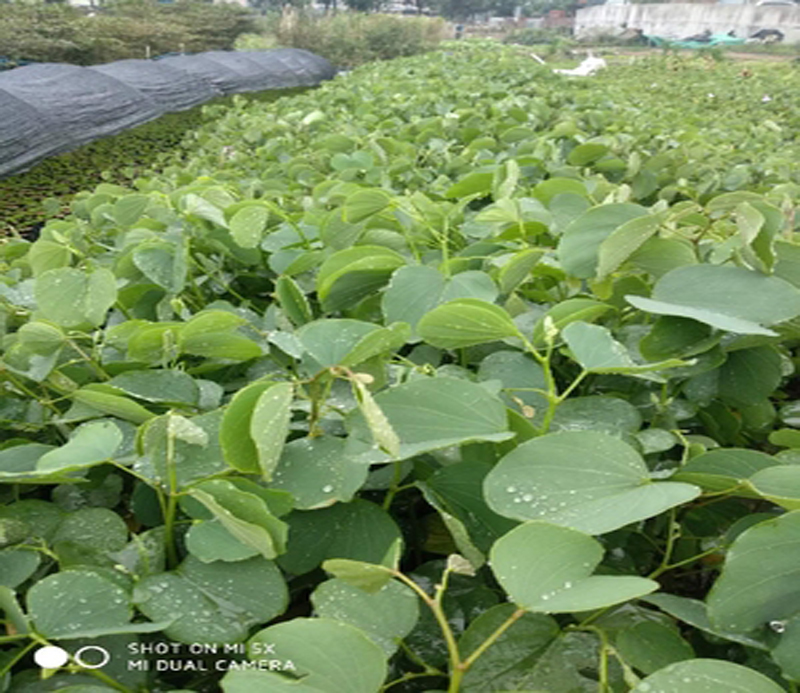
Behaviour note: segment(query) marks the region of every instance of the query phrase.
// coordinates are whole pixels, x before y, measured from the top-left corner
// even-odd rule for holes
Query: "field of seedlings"
[[[127,188],[106,182],[73,198],[70,216],[48,220],[36,242],[7,236],[0,245],[0,427],[0,610],[0,691],[14,693],[490,693],[796,693],[800,688],[800,241],[799,68],[661,55],[611,67],[592,79],[557,76],[517,47],[452,44],[439,52],[360,67],[308,92],[266,103],[235,97],[184,139],[182,152]]]

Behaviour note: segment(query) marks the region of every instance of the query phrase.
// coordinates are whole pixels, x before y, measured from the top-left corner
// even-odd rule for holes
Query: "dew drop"
[[[325,485],[322,489],[323,492],[326,493],[330,493],[332,492],[334,487],[331,485]]]

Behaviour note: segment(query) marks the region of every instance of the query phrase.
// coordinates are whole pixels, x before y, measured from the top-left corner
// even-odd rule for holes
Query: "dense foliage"
[[[13,61],[61,62],[88,65],[130,58],[142,58],[173,52],[194,52],[231,49],[238,36],[254,29],[253,18],[248,11],[234,4],[212,4],[188,0],[165,5],[151,0],[128,0],[123,2],[112,3],[89,14],[84,10],[61,4],[0,4],[0,55]]]
[[[197,131],[188,157],[125,188],[106,184],[76,197],[71,218],[49,222],[36,243],[9,239],[2,248],[3,367],[0,538],[5,686],[10,691],[177,691],[356,693],[431,691],[649,691],[772,693],[797,690],[800,629],[800,403],[795,372],[800,331],[800,248],[796,242],[798,79],[791,70],[671,58],[641,62],[586,81],[560,78],[510,49],[457,47],[444,52],[365,67],[308,93],[266,106],[241,100]],[[31,655],[45,643],[57,643],[74,658],[43,682]],[[91,670],[99,652],[107,649],[111,662]]]
[[[311,51],[327,59],[340,68],[348,68],[377,60],[384,60],[414,55],[435,49],[446,36],[448,30],[442,18],[411,17],[383,14],[369,14],[348,12],[329,15],[301,14],[286,13],[282,15],[272,15],[259,21],[260,34],[243,34],[235,45],[240,49],[264,49],[278,46],[299,48]]]

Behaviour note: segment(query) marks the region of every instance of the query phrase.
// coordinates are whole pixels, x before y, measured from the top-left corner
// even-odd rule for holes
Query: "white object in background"
[[[607,67],[606,61],[602,58],[597,58],[590,54],[577,68],[571,69],[554,69],[555,73],[571,76],[590,76],[598,71]]]

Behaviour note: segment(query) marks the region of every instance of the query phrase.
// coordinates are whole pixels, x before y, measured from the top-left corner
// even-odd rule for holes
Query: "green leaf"
[[[44,272],[36,278],[34,289],[39,317],[66,328],[79,328],[88,325],[96,327],[102,324],[108,310],[117,300],[116,278],[108,269],[98,269],[90,273],[75,268],[58,268]]]
[[[154,239],[137,245],[132,254],[132,260],[134,264],[150,281],[171,293],[177,294],[183,289],[188,271],[187,254],[184,246],[162,240]]]
[[[57,327],[44,322],[36,321],[31,321],[21,326],[17,333],[18,343],[23,347],[33,352],[38,355],[47,356],[52,354],[60,349],[66,342],[66,337],[63,332]]]
[[[311,595],[311,601],[316,613],[319,617],[349,624],[360,629],[382,648],[386,657],[391,657],[396,651],[400,642],[409,634],[416,624],[419,614],[418,597],[410,588],[396,581],[390,581],[377,592],[369,593],[340,579],[332,579],[320,584]]]
[[[381,409],[400,440],[400,450],[397,459],[405,459],[425,452],[459,444],[484,440],[497,442],[514,436],[509,432],[505,406],[501,400],[479,385],[467,381],[444,377],[435,377],[410,381],[375,395],[375,401]],[[354,458],[367,462],[386,462],[393,459],[373,446],[371,432],[362,417],[350,417],[350,435],[348,449]]]
[[[94,572],[87,570],[68,570],[49,576],[35,583],[28,592],[27,599],[28,612],[37,632],[48,638],[68,639],[97,634],[118,632],[121,627],[127,626],[133,613],[128,594],[114,582]]]
[[[385,191],[377,189],[365,189],[354,193],[345,200],[344,207],[344,220],[351,223],[357,223],[377,214],[387,208],[392,203],[392,198]]]
[[[67,515],[59,526],[51,542],[55,545],[61,542],[68,542],[98,552],[109,552],[120,551],[125,547],[128,537],[128,528],[120,515],[106,508],[82,508]]]
[[[672,664],[641,681],[632,689],[631,693],[649,693],[655,691],[679,691],[683,693],[779,693],[784,689],[762,674],[744,666],[717,659],[693,659]]]
[[[462,198],[472,196],[486,196],[491,192],[494,174],[491,172],[482,172],[476,171],[468,174],[460,179],[446,190],[445,197],[450,198]]]
[[[622,224],[600,243],[598,254],[597,278],[602,279],[615,271],[638,249],[657,232],[663,220],[660,215],[646,215],[648,216],[637,217]]]
[[[643,356],[647,359],[653,361],[675,357],[689,357],[708,350],[719,342],[719,336],[714,334],[710,326],[692,319],[679,317],[663,316],[657,319],[649,333],[639,342],[639,348]]]
[[[103,391],[92,389],[90,387],[80,388],[69,395],[75,402],[92,408],[100,414],[108,415],[137,424],[142,424],[157,416],[138,403],[128,398]]]
[[[285,276],[281,276],[276,280],[275,287],[275,292],[282,309],[295,326],[301,326],[311,321],[313,317],[309,303],[305,295],[297,284],[291,277]]]
[[[326,310],[333,311],[351,307],[375,291],[386,283],[394,270],[406,264],[405,259],[398,253],[382,246],[369,246],[365,245],[350,248],[336,252],[327,259],[319,269],[316,284],[318,296]]]
[[[460,348],[503,339],[507,337],[519,336],[519,331],[506,311],[497,306],[478,299],[459,299],[440,306],[425,315],[419,322],[418,328],[421,338],[436,347],[448,349]]]
[[[166,369],[158,370],[137,370],[127,371],[116,376],[110,380],[108,384],[122,391],[126,394],[149,402],[186,404],[197,406],[200,395],[200,388],[193,378],[183,371]]]
[[[69,266],[72,255],[69,249],[63,244],[44,239],[38,239],[30,248],[26,257],[30,265],[34,277],[37,277],[49,270]]]
[[[623,203],[614,203],[593,207],[576,219],[565,229],[558,246],[558,257],[565,272],[572,276],[580,278],[590,278],[595,275],[598,265],[598,254],[602,243],[616,230],[627,222],[647,214],[647,209],[638,205]]]
[[[617,636],[615,646],[624,660],[630,665],[647,675],[676,662],[694,658],[694,652],[691,646],[680,635],[677,629],[660,623],[649,621],[643,621],[625,629]]]
[[[494,544],[490,556],[492,571],[513,602],[528,612],[561,613],[598,609],[642,596],[659,588],[658,583],[648,579],[630,576],[591,576],[592,572],[602,559],[603,547],[598,541],[579,531],[542,522],[536,521],[526,523],[510,531]]]
[[[674,269],[657,281],[651,299],[635,296],[626,296],[628,302],[646,312],[691,318],[723,330],[741,334],[760,334],[774,336],[774,332],[765,327],[800,316],[800,291],[784,280],[734,266],[697,265]]]
[[[229,481],[219,479],[205,481],[189,489],[190,495],[202,503],[237,540],[257,550],[266,558],[271,559],[284,552],[287,535],[287,525],[273,515],[264,500],[259,496],[236,487]]]
[[[567,157],[567,163],[576,166],[586,166],[594,162],[599,159],[607,153],[609,149],[607,145],[596,143],[585,143],[579,145],[572,149]]]
[[[124,227],[129,227],[134,225],[141,217],[145,211],[151,199],[147,195],[137,194],[127,194],[117,199],[114,204],[113,215],[117,224]]]
[[[687,365],[684,361],[673,359],[651,364],[636,364],[625,347],[614,339],[607,328],[582,322],[572,322],[561,332],[574,357],[586,371],[597,373],[618,373],[635,375],[672,367]]]
[[[772,659],[781,667],[784,677],[796,682],[800,679],[800,663],[797,657],[797,653],[800,647],[800,617],[796,616],[782,624],[782,631],[780,640],[772,651]]]
[[[50,472],[80,469],[103,463],[113,457],[123,440],[123,435],[117,426],[110,421],[88,423],[80,427],[66,444],[43,455],[37,462],[37,471],[50,473]]]
[[[256,248],[260,244],[269,219],[269,210],[265,207],[254,205],[249,205],[238,210],[229,221],[229,229],[234,241],[240,246],[246,248]]]
[[[295,506],[302,511],[329,506],[338,501],[349,502],[366,480],[369,470],[369,466],[351,460],[345,453],[345,439],[327,436],[312,438],[304,438],[290,442],[285,446],[271,483],[271,487],[291,492],[295,500]]]
[[[639,454],[627,444],[607,434],[591,431],[566,431],[546,435],[523,443],[501,460],[485,478],[484,491],[489,506],[500,515],[520,520],[538,519],[593,534],[602,534],[643,519],[657,515],[672,507],[691,500],[700,494],[700,489],[688,484],[672,482],[652,482],[647,467]]]
[[[306,352],[314,361],[307,365],[315,374],[319,369],[337,365],[355,366],[364,361],[389,349],[395,336],[390,330],[362,321],[346,319],[323,319],[304,325],[296,334]],[[370,337],[377,333],[382,333],[376,342],[372,342]],[[365,345],[371,348],[364,349]]]
[[[309,572],[328,559],[343,558],[370,563],[381,563],[391,545],[401,537],[400,532],[390,515],[378,506],[365,500],[357,499],[349,503],[338,503],[330,507],[309,511],[296,511],[287,516],[291,538],[287,553],[278,559],[278,563],[287,571],[296,575],[302,575]]]
[[[783,621],[800,613],[800,512],[790,512],[774,519],[762,522],[748,529],[738,536],[728,551],[722,573],[714,584],[707,598],[710,621],[716,628],[734,633],[746,633],[762,626],[773,620]]]
[[[795,465],[787,466],[782,465],[768,468],[758,472],[749,479],[748,486],[761,496],[788,510],[800,510],[800,466]]]
[[[288,590],[280,572],[272,562],[259,557],[233,563],[218,561],[206,564],[189,555],[176,571],[147,576],[139,581],[134,590],[133,600],[140,611],[152,619],[173,622],[163,630],[166,636],[183,643],[226,643],[244,641],[252,626],[266,622],[283,612],[288,602]]]
[[[291,417],[291,406],[294,396],[294,385],[290,383],[276,383],[262,392],[255,403],[250,419],[249,433],[255,443],[261,475],[266,482],[270,480],[280,458],[285,439],[289,431],[289,425]]]
[[[393,574],[392,569],[387,566],[345,559],[330,559],[322,563],[323,569],[343,582],[368,593],[375,593],[379,591],[392,580]]]
[[[228,531],[220,521],[216,520],[201,520],[194,523],[186,534],[186,547],[189,552],[204,563],[210,563],[216,561],[226,561],[231,562],[244,560],[259,555],[258,550],[241,542]]]
[[[26,580],[32,575],[39,565],[41,560],[39,554],[33,550],[13,549],[5,549],[0,551],[0,586],[4,586],[10,588],[15,588]]]
[[[781,356],[775,348],[768,346],[748,348],[729,352],[726,361],[719,368],[718,393],[723,400],[739,406],[757,404],[771,395],[778,388],[783,376]]]
[[[626,434],[635,433],[641,427],[642,419],[638,409],[627,401],[614,397],[598,395],[569,398],[557,408],[551,427],[551,432],[584,430],[599,431],[625,438]]]
[[[395,458],[400,454],[400,440],[383,412],[365,385],[357,379],[352,379],[352,383],[360,411],[372,434],[375,444],[388,455]]]
[[[222,451],[226,461],[231,467],[245,473],[256,473],[260,472],[258,449],[251,433],[251,423],[254,410],[259,399],[267,389],[273,387],[275,383],[262,381],[248,385],[237,392],[224,410],[219,436]]]
[[[760,451],[734,448],[721,448],[706,452],[691,459],[673,475],[673,479],[699,485],[707,492],[731,491],[758,472],[774,466],[784,464],[781,460]]]
[[[499,272],[499,280],[500,288],[503,294],[509,294],[528,278],[532,269],[542,257],[543,251],[539,249],[529,248],[516,253],[501,268]]]
[[[251,677],[251,690],[281,691],[280,683],[300,679],[304,688],[323,693],[375,693],[382,685],[388,672],[383,651],[363,631],[349,624],[323,618],[296,618],[291,621],[278,624],[258,632],[247,642],[250,659],[258,661],[264,658],[263,652],[274,652],[271,658],[292,662],[291,680],[273,672],[259,672],[259,677]],[[223,678],[223,690],[227,693],[237,693],[241,689],[229,687],[238,680],[233,672]]]

